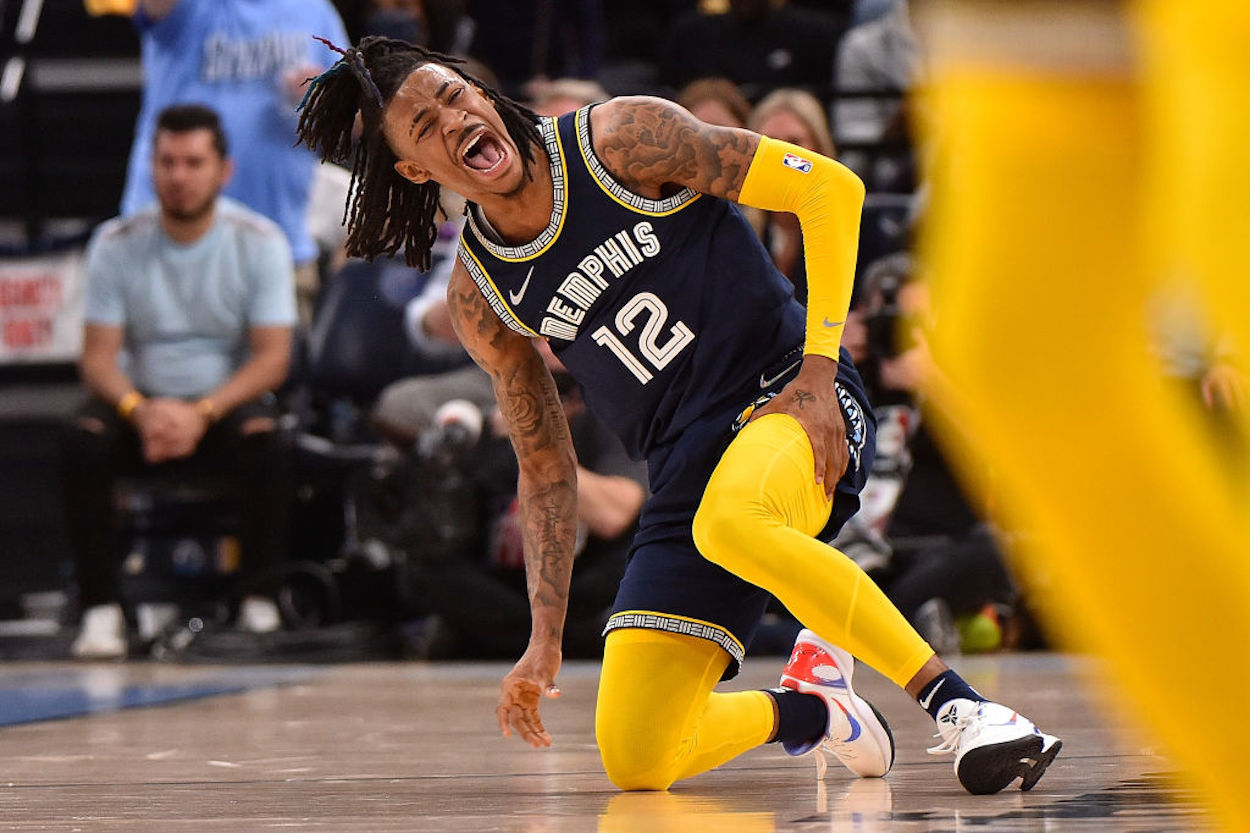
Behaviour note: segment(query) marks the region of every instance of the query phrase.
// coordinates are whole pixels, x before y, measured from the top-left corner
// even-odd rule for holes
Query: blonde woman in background
[[[830,158],[835,156],[834,144],[829,130],[826,110],[815,96],[797,88],[780,88],[763,98],[751,113],[747,126],[757,133],[795,144]],[[798,218],[791,213],[767,212],[752,209],[748,217],[767,248],[777,268],[794,284],[796,299],[805,303],[807,285],[803,254],[803,244]]]
[[[745,127],[752,111],[750,102],[735,83],[725,78],[715,77],[697,79],[683,87],[678,93],[676,101],[699,119],[710,124],[729,127]]]

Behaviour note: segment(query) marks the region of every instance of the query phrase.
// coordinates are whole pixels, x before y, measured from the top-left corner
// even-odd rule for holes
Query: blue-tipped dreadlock
[[[459,60],[400,40],[369,36],[353,48],[343,49],[317,38],[344,57],[312,82],[301,105],[298,132],[301,141],[327,161],[344,162],[352,158],[352,185],[343,219],[348,228],[347,254],[371,259],[381,254],[392,255],[403,248],[407,264],[428,270],[430,249],[438,234],[435,216],[439,208],[439,185],[433,181],[416,185],[393,170],[397,159],[385,139],[382,122],[385,106],[414,69],[429,63],[439,64],[457,73],[491,100],[520,153],[527,175],[533,160],[534,148],[542,145],[537,116],[461,70]],[[358,143],[354,143],[353,131],[358,114],[364,127]]]
[[[378,108],[381,109],[384,105],[383,97],[372,76],[359,50],[355,48],[344,49],[337,46],[328,39],[317,36],[313,36],[315,40],[320,41],[333,51],[343,55],[344,59],[337,62],[328,70],[313,81],[298,109],[302,109],[313,89],[320,80],[333,73],[346,70],[350,70],[357,78],[363,88],[371,92]]]
[[[309,85],[297,108],[297,111],[302,111],[309,100],[314,90],[329,77],[337,73],[350,71],[350,67],[348,63],[341,61],[331,66],[328,70],[315,77],[310,80]]]

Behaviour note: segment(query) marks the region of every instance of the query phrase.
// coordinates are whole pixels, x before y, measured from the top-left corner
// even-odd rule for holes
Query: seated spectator
[[[602,0],[606,38],[604,61],[597,79],[614,95],[652,94],[659,88],[658,69],[664,39],[656,35],[665,31],[674,19],[697,6],[697,0]]]
[[[751,104],[735,83],[724,78],[702,78],[691,82],[682,88],[678,93],[675,100],[698,118],[710,124],[734,127],[745,127],[751,113]]]
[[[881,18],[890,12],[896,0],[855,0],[852,4],[852,26],[857,26],[868,23]]]
[[[461,345],[452,326],[446,299],[447,284],[456,261],[455,249],[464,218],[452,211],[454,218],[444,223],[431,253],[432,263],[430,274],[420,294],[407,303],[405,310],[405,330],[412,347],[422,356],[446,362],[459,360],[460,366],[441,373],[414,376],[396,381],[384,388],[374,404],[370,418],[374,431],[384,439],[406,448],[414,445],[423,431],[431,425],[437,409],[450,400],[467,400],[483,410],[490,410],[496,404],[489,376],[473,363]]]
[[[227,195],[276,222],[285,232],[296,266],[296,282],[302,324],[310,323],[320,285],[316,246],[306,221],[316,155],[295,142],[296,113],[308,80],[330,66],[335,55],[312,38],[317,35],[341,44],[347,39],[340,17],[330,0],[249,0],[243,3],[214,0],[138,0],[133,19],[141,35],[144,86],[121,206],[123,216],[142,210],[154,199],[149,178],[156,115],[167,106],[194,101],[217,110],[233,147],[237,174],[227,186]]]
[[[562,78],[550,80],[540,78],[528,83],[527,88],[530,109],[540,115],[557,116],[574,110],[587,104],[603,101],[610,97],[608,92],[597,82],[574,78]]]
[[[829,132],[827,115],[819,100],[805,91],[792,88],[783,88],[770,93],[753,109],[747,126],[760,134],[792,143],[832,158],[834,154],[834,145]],[[807,286],[802,237],[797,216],[789,213],[771,213],[752,210],[750,217],[771,255],[775,265],[795,285],[795,296],[802,303],[806,303]]]
[[[251,589],[240,608],[239,626],[254,631],[275,630],[281,623],[264,581],[284,557],[289,485],[285,453],[275,429],[277,413],[266,394],[282,384],[289,365],[295,312],[294,278],[289,246],[281,229],[269,220],[220,194],[233,170],[218,114],[200,105],[183,105],[162,110],[156,122],[151,173],[158,203],[132,216],[109,221],[97,230],[89,247],[86,266],[87,294],[81,375],[90,396],[65,434],[62,496],[74,555],[83,622],[72,652],[83,659],[124,657],[128,646],[119,585],[119,552],[114,540],[113,488],[118,476],[158,472],[233,477],[239,485],[235,497],[240,517],[241,585]]]

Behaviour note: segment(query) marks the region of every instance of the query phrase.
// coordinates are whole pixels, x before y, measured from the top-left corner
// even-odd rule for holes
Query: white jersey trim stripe
[[[476,239],[495,257],[505,261],[524,261],[538,256],[553,244],[558,237],[563,225],[567,208],[567,175],[562,147],[554,118],[543,118],[539,125],[549,158],[553,189],[553,210],[548,225],[533,241],[517,247],[504,246],[494,242],[477,221],[474,209],[467,213],[467,224]]]
[[[514,331],[528,337],[539,337],[539,334],[530,329],[518,318],[488,274],[462,240],[458,252],[458,257],[492,309],[504,324]]]
[[[669,197],[659,200],[648,199],[627,189],[614,179],[592,148],[589,130],[590,105],[577,111],[575,115],[579,150],[594,180],[607,195],[622,205],[637,212],[658,216],[674,213],[700,198],[701,194],[687,187]]]

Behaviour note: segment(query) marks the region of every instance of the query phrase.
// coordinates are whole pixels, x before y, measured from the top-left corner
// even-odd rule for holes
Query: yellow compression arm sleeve
[[[865,191],[862,181],[846,167],[835,161],[792,144],[762,136],[746,175],[738,200],[742,204],[766,210],[792,212],[799,218],[803,237],[808,290],[805,354],[819,354],[836,360],[852,292],[857,252],[859,226]]]

